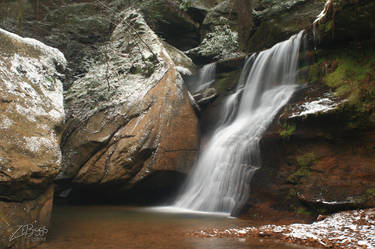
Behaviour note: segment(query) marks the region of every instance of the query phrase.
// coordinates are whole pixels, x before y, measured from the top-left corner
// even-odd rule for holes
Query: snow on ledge
[[[17,35],[4,30],[0,28],[0,39],[4,41],[0,48],[0,98],[7,101],[6,110],[0,114],[0,131],[9,135],[1,138],[0,142],[7,145],[5,149],[19,148],[19,151],[26,151],[29,156],[30,153],[30,163],[34,163],[35,155],[46,154],[46,165],[59,165],[61,160],[61,153],[59,143],[59,138],[60,134],[55,134],[55,128],[63,125],[65,115],[63,101],[63,85],[61,81],[62,74],[57,70],[66,67],[66,60],[63,54],[57,49],[46,45],[39,41],[29,38],[23,38]]]
[[[9,37],[15,40],[17,40],[28,45],[33,47],[38,50],[41,51],[45,58],[43,59],[47,59],[47,60],[49,64],[53,61],[50,61],[51,58],[55,59],[58,64],[65,68],[67,62],[62,52],[55,48],[49,46],[35,39],[31,38],[25,38],[21,37],[16,34],[12,33],[0,28],[0,35],[4,35]]]
[[[299,108],[301,111],[293,114],[289,118],[304,116],[317,113],[322,113],[327,112],[334,109],[340,104],[342,104],[340,102],[336,102],[332,100],[329,98],[325,97],[311,102],[307,102],[302,104]]]

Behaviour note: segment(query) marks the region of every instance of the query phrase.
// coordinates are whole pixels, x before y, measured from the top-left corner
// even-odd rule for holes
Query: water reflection
[[[214,216],[210,215],[160,212],[151,209],[143,208],[116,206],[58,206],[54,209],[52,222],[47,242],[37,248],[46,249],[60,249],[64,248],[79,249],[125,249],[123,248],[136,249],[140,248],[149,249],[222,249],[226,248],[237,249],[249,248],[254,249],[289,249],[294,247],[275,243],[267,242],[251,239],[243,240],[245,239],[193,238],[184,235],[188,232],[203,229],[231,227],[244,226],[248,225],[248,221],[237,219],[229,218],[225,216]]]

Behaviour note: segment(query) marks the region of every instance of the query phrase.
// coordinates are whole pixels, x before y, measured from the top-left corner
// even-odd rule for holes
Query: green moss
[[[221,74],[217,75],[217,79],[214,85],[217,91],[220,96],[224,96],[228,94],[228,90],[236,87],[239,77],[241,72],[238,70],[236,71],[235,71],[224,73],[219,73]]]
[[[315,82],[317,77],[319,77],[318,73],[316,72],[319,66],[324,69],[325,73],[324,77],[322,77],[323,83],[334,90],[336,96],[349,99],[347,105],[354,106],[357,112],[367,112],[375,108],[375,73],[374,69],[375,63],[375,50],[372,48],[361,49],[355,48],[350,48],[331,51],[330,54],[324,56],[322,61],[319,65],[315,64],[310,70],[310,78],[312,82]]]
[[[284,138],[287,138],[291,136],[296,130],[296,124],[292,123],[291,124],[285,123],[282,126],[282,127],[279,131],[280,136]]]
[[[191,6],[191,2],[188,0],[178,0],[179,4],[179,9],[185,11],[187,11]]]
[[[331,20],[324,25],[325,32],[328,32],[332,30],[333,24],[333,20]]]
[[[368,199],[375,199],[375,188],[371,188],[366,191],[366,195],[368,196]]]
[[[290,188],[287,196],[286,199],[293,199],[297,196],[297,192],[294,188]]]
[[[362,63],[357,61],[357,59],[347,54],[343,54],[345,55],[340,55],[337,59],[338,67],[332,73],[328,73],[325,78],[325,82],[328,86],[332,87],[336,87],[341,86],[345,84],[352,83],[355,81],[363,80],[367,73],[371,71],[371,69],[367,63]]]
[[[317,159],[314,153],[312,151],[311,153],[307,153],[303,155],[296,158],[296,160],[298,167],[297,171],[295,172],[287,178],[287,181],[292,184],[296,184],[299,183],[300,179],[304,177],[308,177],[310,175],[311,171],[311,166],[315,163]]]
[[[316,210],[318,214],[328,214],[329,212],[327,209],[323,208],[319,208]]]
[[[316,161],[317,159],[314,153],[312,151],[311,153],[307,153],[301,156],[297,157],[297,162],[300,167],[309,167],[313,165]]]
[[[297,184],[301,178],[306,177],[310,175],[310,169],[306,167],[307,168],[303,167],[305,168],[300,168],[294,173],[287,178],[287,181],[292,184]]]
[[[367,128],[375,124],[375,119],[371,118],[375,108],[375,49],[372,45],[374,41],[359,43],[353,43],[348,46],[335,49],[318,50],[315,55],[317,62],[309,67],[308,74],[309,83],[316,84],[322,84],[324,88],[329,87],[334,94],[340,99],[346,99],[345,104],[340,105],[337,111],[345,115],[345,123],[342,124],[342,128],[347,129]]]
[[[347,200],[352,202],[360,207],[367,206],[371,206],[375,205],[375,188],[369,188],[362,194],[358,196],[354,196],[347,198]]]
[[[309,68],[309,79],[310,83],[312,83],[314,84],[318,82],[321,76],[320,73],[321,70],[320,69],[321,66],[320,63],[316,63],[312,65]]]
[[[296,209],[296,213],[302,215],[308,216],[312,216],[313,215],[311,211],[310,211],[304,207],[299,207]]]

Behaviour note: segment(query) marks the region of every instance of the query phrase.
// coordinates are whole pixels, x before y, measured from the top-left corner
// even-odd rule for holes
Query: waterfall
[[[187,86],[189,90],[192,94],[194,94],[209,87],[215,80],[216,68],[216,63],[209,63],[211,64],[204,65],[198,72],[196,77],[192,77],[187,83]]]
[[[243,206],[248,199],[251,179],[255,172],[261,165],[259,142],[263,134],[278,112],[288,101],[296,89],[296,73],[299,50],[303,33],[302,31],[288,40],[277,44],[272,48],[251,56],[247,59],[235,92],[227,98],[221,114],[221,121],[207,144],[202,150],[192,173],[188,178],[185,187],[173,206],[194,210],[216,212],[235,213]]]

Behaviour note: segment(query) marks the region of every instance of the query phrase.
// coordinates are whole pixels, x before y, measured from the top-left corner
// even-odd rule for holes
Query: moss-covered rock
[[[315,163],[317,159],[314,153],[312,152],[299,156],[297,156],[296,159],[297,164],[298,168],[296,172],[295,172],[289,176],[288,175],[287,181],[292,184],[297,184],[302,177],[308,177],[310,174],[311,170],[311,166]]]
[[[335,22],[323,21],[316,26],[326,24],[319,43],[316,51],[310,51],[306,53],[311,64],[300,69],[301,87],[267,132],[261,142],[261,149],[263,156],[263,167],[256,172],[252,184],[253,197],[249,204],[254,212],[258,211],[257,207],[269,207],[273,210],[288,210],[293,213],[316,215],[323,212],[334,212],[341,210],[368,207],[374,207],[373,194],[375,171],[375,149],[373,145],[375,141],[374,102],[374,41],[371,35],[360,34],[365,28],[372,34],[372,20],[362,8],[366,5],[370,11],[372,4],[368,1],[340,1],[344,5],[336,10]],[[367,22],[363,22],[357,32],[350,29],[345,37],[344,27],[350,27],[352,20],[358,17],[363,12],[363,17],[367,17]],[[332,35],[333,27],[335,31],[334,39]],[[336,29],[341,31],[336,35]],[[359,20],[365,21],[360,16]]]
[[[337,97],[347,99],[346,106],[354,108],[358,113],[367,113],[374,109],[375,101],[375,84],[374,80],[375,76],[374,70],[375,60],[375,50],[371,47],[372,41],[360,43],[351,43],[338,49],[333,49],[321,51],[317,54],[318,61],[310,67],[309,77],[312,84],[322,84],[322,83],[331,89]]]

